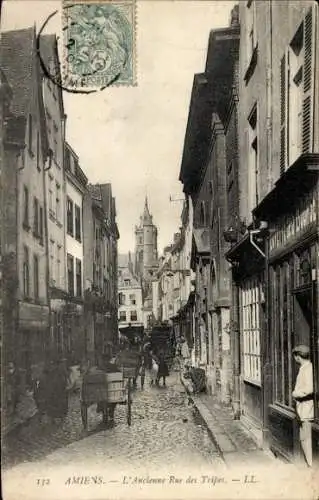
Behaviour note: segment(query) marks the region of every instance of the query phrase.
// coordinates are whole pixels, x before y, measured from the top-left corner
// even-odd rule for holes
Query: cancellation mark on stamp
[[[81,3],[64,0],[63,7],[64,52],[63,71],[63,79],[66,86],[85,88],[102,88],[112,85],[135,85],[135,0],[103,0],[99,2],[86,1]]]

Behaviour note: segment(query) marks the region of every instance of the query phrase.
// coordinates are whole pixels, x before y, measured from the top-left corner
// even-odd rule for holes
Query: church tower
[[[141,278],[143,282],[148,282],[152,281],[158,265],[157,240],[157,228],[153,223],[153,219],[149,210],[147,197],[146,196],[143,215],[140,218],[140,224],[135,227],[135,253],[136,257],[135,264],[135,274]]]

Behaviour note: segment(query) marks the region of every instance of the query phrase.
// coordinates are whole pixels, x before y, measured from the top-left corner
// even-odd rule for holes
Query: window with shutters
[[[38,299],[39,297],[39,260],[38,256],[34,254],[33,261],[33,265],[34,283],[34,295],[35,299]]]
[[[82,263],[80,259],[76,259],[76,293],[77,297],[81,297],[82,295]]]
[[[296,161],[300,154],[305,153],[312,152],[313,148],[313,103],[314,81],[314,30],[315,16],[314,9],[310,8],[301,24],[298,28],[286,51],[281,58],[280,69],[280,171],[281,176],[289,166]]]
[[[72,236],[73,236],[74,232],[74,225],[73,218],[74,206],[72,200],[69,198],[67,198],[67,233]]]
[[[67,265],[68,285],[68,291],[71,296],[74,296],[74,258],[72,255],[68,254],[67,255]]]

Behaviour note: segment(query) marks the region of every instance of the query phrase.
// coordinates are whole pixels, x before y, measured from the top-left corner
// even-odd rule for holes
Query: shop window
[[[261,382],[261,360],[260,337],[260,285],[258,279],[249,279],[244,284],[242,290],[242,323],[243,345],[243,370],[244,378],[251,382],[259,385]]]
[[[120,311],[119,315],[120,313],[119,321],[122,322],[126,322],[126,311]]]

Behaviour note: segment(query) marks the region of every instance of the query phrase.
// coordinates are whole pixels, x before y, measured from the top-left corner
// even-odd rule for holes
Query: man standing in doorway
[[[296,411],[300,427],[300,439],[301,445],[307,465],[310,467],[312,466],[312,427],[311,422],[314,418],[313,381],[313,367],[310,358],[310,351],[308,346],[304,345],[298,345],[293,350],[294,359],[300,367],[297,376],[294,391],[291,393],[296,403]]]

